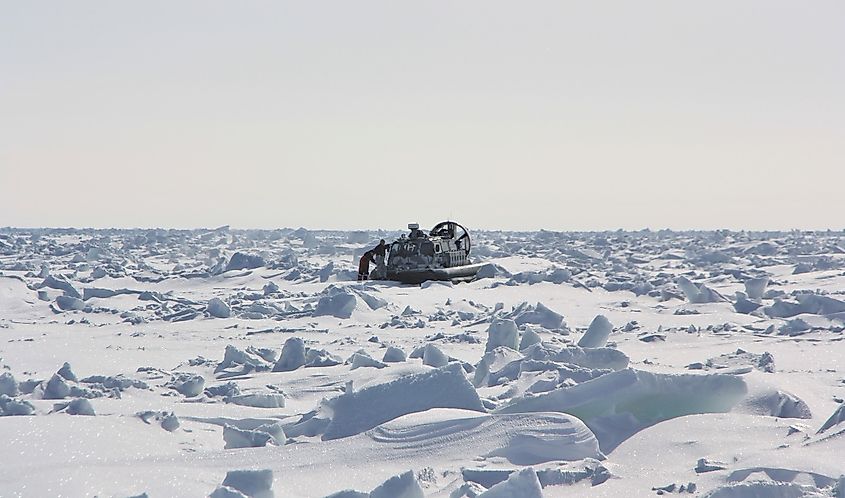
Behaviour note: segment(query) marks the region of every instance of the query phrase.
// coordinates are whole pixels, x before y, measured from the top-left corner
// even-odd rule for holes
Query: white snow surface
[[[408,286],[390,282],[356,282],[357,256],[392,233],[297,230],[235,230],[225,227],[211,230],[138,230],[0,229],[0,497],[193,497],[197,496],[358,497],[631,497],[676,494],[718,497],[845,497],[845,242],[843,232],[608,232],[604,233],[474,232],[474,250],[488,264],[479,279],[465,284]]]

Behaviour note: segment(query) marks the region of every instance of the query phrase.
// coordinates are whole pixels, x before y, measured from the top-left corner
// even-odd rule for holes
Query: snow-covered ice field
[[[358,257],[381,238],[391,239],[398,233],[289,230],[251,231],[222,228],[215,230],[0,230],[0,497],[196,497],[201,496],[414,498],[419,497],[618,497],[680,495],[720,498],[845,496],[845,236],[842,232],[745,233],[735,232],[474,233],[473,259],[488,262],[474,282],[407,285],[353,281]]]

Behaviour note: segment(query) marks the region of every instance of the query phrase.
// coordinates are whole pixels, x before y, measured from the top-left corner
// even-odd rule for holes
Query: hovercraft
[[[391,280],[409,284],[419,284],[428,280],[449,281],[467,281],[472,279],[483,265],[482,263],[472,264],[469,258],[472,242],[468,231],[458,223],[451,221],[445,221],[438,224],[427,234],[415,223],[409,224],[410,234],[403,235],[390,244],[385,264],[377,266],[370,278]]]

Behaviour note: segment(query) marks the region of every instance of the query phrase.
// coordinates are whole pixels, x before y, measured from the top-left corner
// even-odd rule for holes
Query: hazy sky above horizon
[[[802,2],[775,0],[686,2],[662,1],[324,1],[282,2],[259,1],[25,2],[0,0],[0,226],[188,227],[204,226],[402,229],[410,221],[426,226],[450,217],[469,227],[514,229],[719,228],[778,229],[845,228],[845,3],[840,0]]]

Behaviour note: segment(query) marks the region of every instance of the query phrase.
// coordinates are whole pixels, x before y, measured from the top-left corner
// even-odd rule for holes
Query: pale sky
[[[845,225],[845,7],[843,0],[595,1],[243,1],[0,1],[0,226],[189,227],[205,226],[403,229],[409,221],[427,226],[452,217],[470,228],[584,230],[657,228],[842,229]]]

